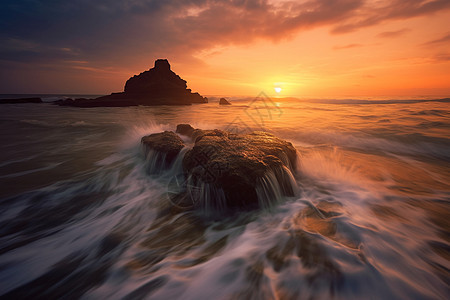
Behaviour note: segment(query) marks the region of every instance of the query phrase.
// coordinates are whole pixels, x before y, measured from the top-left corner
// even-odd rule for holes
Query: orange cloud
[[[432,40],[422,44],[422,45],[429,46],[440,44],[445,44],[450,43],[450,33],[449,33],[444,36],[440,38]]]
[[[377,37],[384,38],[393,38],[401,36],[411,31],[411,30],[407,28],[403,28],[403,29],[392,31],[385,31],[378,34]]]
[[[364,45],[360,44],[354,43],[353,44],[349,44],[341,46],[334,46],[333,49],[338,50],[344,49],[355,48],[361,47]]]

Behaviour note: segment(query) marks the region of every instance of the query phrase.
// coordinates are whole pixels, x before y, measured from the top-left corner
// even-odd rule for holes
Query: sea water
[[[443,299],[449,298],[450,238],[450,105],[448,101],[414,100],[410,101],[271,99],[263,95],[259,98],[231,98],[232,106],[219,106],[215,98],[211,103],[179,107],[174,106],[82,109],[44,104],[9,104],[0,106],[0,296],[6,299],[69,298],[96,299]],[[140,145],[141,136],[166,130],[175,130],[178,123],[190,123],[194,128],[227,130],[242,133],[258,130],[268,131],[292,143],[298,149],[297,172],[290,177],[296,184],[295,196],[264,200],[273,204],[259,210],[211,219],[197,211],[174,209],[170,197],[170,170],[153,173],[148,172],[149,163]],[[267,185],[273,181],[273,174],[260,181]],[[262,189],[258,194],[271,196]]]

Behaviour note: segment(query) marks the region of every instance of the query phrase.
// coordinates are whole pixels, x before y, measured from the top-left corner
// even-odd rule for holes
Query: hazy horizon
[[[234,101],[239,100],[247,100],[258,97],[262,93],[263,93],[273,100],[280,99],[313,100],[361,100],[386,101],[393,100],[391,101],[400,100],[441,100],[450,98],[450,94],[420,95],[358,95],[324,96],[300,95],[284,96],[269,92],[261,91],[260,93],[253,95],[243,95],[221,94],[202,94],[210,100],[219,102],[219,98],[224,97]],[[63,98],[83,98],[98,97],[108,95],[108,94],[75,93],[0,93],[0,99],[31,97],[42,97],[45,103],[45,98],[57,97],[58,99]]]

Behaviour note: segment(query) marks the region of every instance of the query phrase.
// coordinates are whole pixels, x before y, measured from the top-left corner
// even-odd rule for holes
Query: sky
[[[126,80],[130,77],[151,68],[157,58],[167,58],[175,72],[188,82],[188,87],[205,95],[256,95],[263,91],[270,95],[306,97],[334,97],[361,96],[372,97],[395,96],[450,96],[450,0],[296,0],[121,0],[2,0],[0,4],[0,93],[48,93],[105,94],[122,91]]]

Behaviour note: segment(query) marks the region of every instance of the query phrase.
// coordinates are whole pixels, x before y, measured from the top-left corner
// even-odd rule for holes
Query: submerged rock
[[[295,170],[297,155],[296,150],[291,143],[278,138],[272,134],[264,132],[255,132],[248,134],[235,134],[220,130],[207,130],[195,129],[188,124],[179,124],[176,132],[192,138],[192,148],[186,151],[182,160],[182,170],[185,180],[183,190],[190,198],[194,207],[203,209],[207,211],[217,211],[251,209],[261,207],[269,207],[279,200],[282,196],[293,196],[296,189],[292,174]],[[165,153],[174,160],[174,155],[181,151],[183,143],[175,133],[166,132],[159,135],[151,135],[142,139],[143,144],[150,149]],[[147,142],[150,137],[152,142]]]
[[[219,105],[231,105],[231,103],[225,98],[220,98],[219,103]]]
[[[66,106],[89,107],[117,107],[143,105],[151,106],[154,105],[190,105],[193,103],[208,103],[207,98],[203,97],[199,93],[194,93],[189,89],[187,89],[187,82],[171,70],[170,65],[167,59],[157,59],[155,63],[154,67],[149,70],[128,79],[125,85],[123,92],[115,93],[93,99],[77,99],[70,101],[61,101],[54,103]]]

